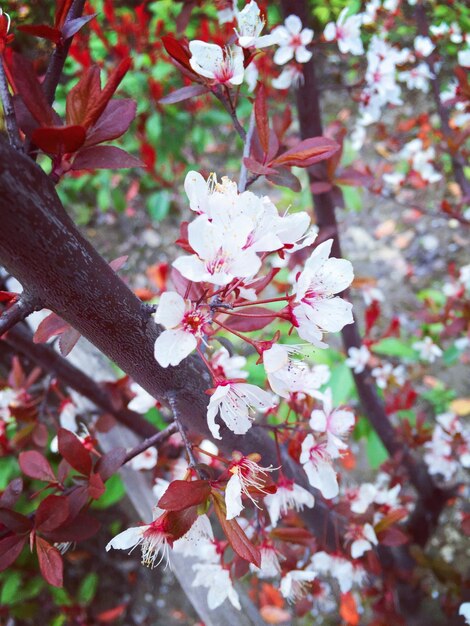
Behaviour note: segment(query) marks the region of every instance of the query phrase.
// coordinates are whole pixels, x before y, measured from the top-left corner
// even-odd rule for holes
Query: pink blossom
[[[331,458],[327,450],[327,443],[319,440],[317,441],[312,434],[308,434],[302,443],[300,462],[307,475],[310,484],[321,492],[324,498],[331,499],[338,495],[339,489],[336,473],[333,467]]]
[[[298,63],[306,63],[311,59],[312,53],[305,47],[311,43],[314,34],[312,30],[307,28],[302,29],[302,23],[299,17],[295,15],[291,15],[286,18],[284,25],[276,27],[272,34],[276,36],[279,47],[274,56],[274,62],[280,66],[295,58]]]
[[[243,81],[244,70],[243,63],[243,53],[241,48],[237,46],[223,48],[218,45],[204,42],[205,41],[195,40],[189,43],[189,48],[191,53],[190,64],[193,70],[199,75],[211,80],[216,84],[221,84],[229,86],[240,85]]]
[[[315,502],[314,497],[311,493],[302,487],[294,483],[294,481],[283,478],[278,481],[276,493],[267,495],[263,500],[268,510],[272,526],[276,526],[279,519],[291,509],[298,511],[303,510],[304,507],[312,508]]]
[[[326,434],[327,440],[326,450],[332,459],[340,457],[343,451],[347,449],[347,445],[344,441],[354,425],[355,419],[354,415],[351,411],[344,409],[333,409],[332,404],[331,390],[328,388],[323,397],[323,410],[316,409],[312,411],[309,424],[312,430]]]
[[[230,465],[228,470],[232,475],[227,484],[225,492],[226,514],[226,519],[229,520],[238,516],[243,509],[242,499],[242,495],[248,498],[259,508],[258,504],[250,493],[249,489],[255,489],[262,493],[266,493],[264,490],[267,473],[274,471],[274,467],[262,467],[252,458],[244,456],[239,453],[233,453],[234,460]]]
[[[364,49],[360,35],[360,29],[363,19],[361,15],[352,15],[348,17],[349,7],[345,7],[341,12],[337,20],[336,24],[332,22],[326,25],[324,32],[324,37],[326,41],[337,41],[340,52],[345,54],[349,52],[355,55],[360,55],[364,53]]]

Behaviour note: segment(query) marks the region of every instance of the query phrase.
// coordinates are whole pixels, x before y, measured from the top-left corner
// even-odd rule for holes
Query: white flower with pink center
[[[405,82],[409,90],[410,89],[417,89],[427,94],[429,90],[429,81],[433,79],[434,75],[427,64],[422,62],[410,70],[400,72],[398,77],[401,82]]]
[[[223,48],[219,45],[213,44],[198,40],[194,40],[189,43],[189,48],[192,55],[189,62],[193,70],[199,75],[211,80],[215,84],[221,84],[229,86],[240,85],[243,81],[244,72],[243,61],[243,52],[241,48],[237,46]]]
[[[327,443],[324,441],[316,440],[312,434],[308,434],[302,443],[300,461],[307,476],[310,484],[321,492],[324,498],[331,499],[337,496],[339,492],[339,488],[336,473],[333,467],[331,458],[327,450]]]
[[[142,564],[152,568],[158,565],[165,559],[168,564],[169,550],[168,535],[164,528],[164,523],[161,516],[149,524],[130,528],[120,533],[111,540],[106,546],[106,551],[112,549],[128,550],[132,551],[136,547],[140,545],[142,553]]]
[[[210,361],[211,367],[214,374],[217,378],[226,379],[240,379],[248,377],[248,373],[242,369],[246,364],[246,358],[238,355],[231,356],[225,347],[222,347],[214,353]]]
[[[331,458],[339,458],[348,447],[344,440],[348,435],[353,427],[355,422],[354,414],[350,410],[338,408],[333,410],[331,390],[327,389],[323,396],[323,410],[316,409],[312,411],[309,424],[312,430],[326,434],[327,440],[327,445],[326,449]]]
[[[346,537],[351,543],[350,549],[352,558],[356,559],[362,557],[366,551],[372,550],[373,546],[378,545],[378,540],[374,530],[371,524],[367,523],[364,526],[356,525],[350,528],[347,532]]]
[[[148,411],[155,406],[156,402],[155,398],[139,385],[134,382],[130,386],[130,390],[135,394],[131,401],[129,402],[128,407],[131,410],[144,415]]]
[[[204,333],[204,326],[209,320],[207,314],[183,299],[177,292],[164,292],[161,296],[157,310],[154,317],[157,324],[160,324],[166,328],[156,339],[154,351],[156,360],[163,367],[176,366],[196,348]]]
[[[293,602],[303,597],[307,592],[311,582],[315,579],[316,575],[313,571],[294,570],[287,573],[281,580],[280,589],[282,596],[288,600],[288,602]]]
[[[129,464],[132,469],[137,470],[146,470],[154,468],[158,460],[158,453],[155,447],[151,447],[146,450],[142,452],[132,459]]]
[[[220,426],[214,421],[218,414],[229,429],[236,434],[243,435],[251,428],[254,410],[267,410],[273,406],[272,396],[267,392],[254,385],[241,382],[225,381],[217,386],[211,396],[207,412],[208,425],[214,439],[222,439],[219,432]]]
[[[260,9],[255,1],[251,0],[241,11],[236,13],[238,28],[236,32],[238,36],[238,45],[244,48],[255,48],[260,49],[277,43],[277,37],[273,34],[261,36],[260,35],[265,25],[264,19],[262,19]]]
[[[260,508],[256,501],[253,497],[249,490],[253,489],[261,493],[266,493],[264,489],[265,487],[267,473],[274,471],[274,467],[262,467],[254,460],[239,453],[235,452],[233,455],[234,460],[230,465],[228,470],[232,475],[227,484],[225,492],[226,516],[227,521],[237,517],[244,508],[242,501],[242,495],[250,499],[257,508]]]
[[[261,567],[259,568],[252,564],[250,564],[250,570],[260,579],[272,578],[276,577],[281,573],[281,569],[278,552],[277,552],[272,544],[268,542],[266,542],[260,546],[261,560]]]
[[[328,367],[324,365],[315,365],[312,370],[307,364],[291,358],[291,354],[297,354],[302,346],[294,346],[286,344],[274,344],[271,348],[263,353],[263,361],[268,380],[272,390],[281,397],[288,399],[291,395],[300,393],[319,398],[323,395],[317,390],[330,379],[330,371]]]
[[[279,65],[283,65],[294,58],[299,63],[306,63],[311,59],[312,53],[305,47],[311,43],[314,35],[313,30],[306,28],[302,30],[302,23],[299,17],[295,15],[291,15],[286,18],[284,25],[279,26],[274,29],[272,34],[276,37],[279,47],[274,56],[274,62]]]
[[[341,53],[345,54],[349,52],[355,55],[360,55],[364,53],[364,50],[360,34],[360,30],[363,19],[360,14],[347,17],[349,7],[345,7],[341,12],[336,23],[332,22],[326,25],[324,32],[324,37],[326,41],[337,41],[338,47]]]
[[[272,86],[276,89],[282,90],[291,88],[289,87],[298,88],[302,83],[303,85],[304,78],[302,70],[296,65],[289,65],[283,69],[280,75],[272,80]]]
[[[247,278],[256,274],[261,265],[261,261],[252,247],[244,247],[254,226],[252,220],[247,217],[242,216],[237,219],[236,224],[230,220],[225,218],[211,220],[205,215],[201,215],[188,225],[188,239],[189,243],[196,254],[177,258],[172,265],[186,278],[195,282],[208,282],[222,286],[228,284],[235,278]]]
[[[280,518],[292,509],[300,512],[305,507],[312,508],[315,502],[314,497],[311,493],[291,480],[282,477],[277,484],[277,489],[276,493],[267,495],[263,500],[268,510],[272,526],[276,526]]]
[[[367,366],[371,355],[368,349],[364,344],[360,348],[352,347],[348,351],[348,357],[345,362],[347,366],[353,370],[357,374],[362,373]]]
[[[419,358],[428,362],[432,363],[443,354],[441,348],[434,343],[431,337],[427,336],[420,341],[414,343],[412,347],[419,352]]]
[[[352,305],[343,299],[334,295],[344,290],[351,284],[354,275],[351,263],[345,259],[329,258],[333,240],[330,239],[317,246],[307,261],[303,270],[298,277],[295,286],[295,302],[299,304],[291,311],[300,337],[318,347],[324,348],[328,345],[322,341],[324,332],[338,332],[346,325],[353,322]]]
[[[418,55],[422,57],[426,57],[431,54],[435,47],[430,38],[426,36],[418,35],[414,41],[414,47],[415,51]]]

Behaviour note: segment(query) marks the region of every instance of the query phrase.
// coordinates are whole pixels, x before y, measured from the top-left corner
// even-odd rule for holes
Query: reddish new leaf
[[[409,542],[409,537],[405,533],[395,526],[392,526],[377,534],[377,536],[380,545],[391,546],[399,546],[405,544]]]
[[[61,353],[64,357],[68,355],[76,344],[79,339],[80,339],[81,335],[77,330],[69,326],[60,336],[59,341],[59,348]]]
[[[265,88],[263,84],[259,83],[254,104],[255,120],[259,139],[265,155],[268,153],[269,143],[269,137],[270,133],[269,128],[269,122]]]
[[[174,36],[170,35],[166,35],[162,37],[162,41],[166,51],[170,56],[185,68],[192,74],[195,75],[195,73],[191,66],[189,62],[190,55],[189,50],[180,43]]]
[[[282,541],[289,543],[299,544],[301,545],[310,546],[313,540],[313,537],[311,533],[305,529],[300,527],[287,527],[285,528],[276,528],[271,531],[270,536],[274,539]]]
[[[60,125],[61,121],[48,103],[41,86],[38,80],[32,64],[28,59],[17,53],[13,53],[11,70],[14,77],[16,87],[26,106],[37,122],[42,125],[49,126]]]
[[[49,495],[40,504],[36,512],[35,519],[35,526],[38,531],[43,532],[49,532],[61,526],[67,519],[69,515],[69,503],[67,498],[63,496]]]
[[[279,165],[290,166],[307,167],[315,163],[329,158],[341,148],[338,143],[330,139],[323,137],[314,137],[304,140],[294,147],[275,158],[269,165]]]
[[[45,318],[44,318],[38,326],[33,337],[33,343],[43,343],[47,341],[52,337],[61,334],[70,327],[64,320],[54,313],[52,313]]]
[[[19,536],[15,535],[6,537],[0,540],[0,571],[7,569],[17,558],[21,552],[27,540],[27,536]]]
[[[264,175],[275,174],[276,170],[260,163],[251,157],[244,157],[243,162],[247,169],[253,172],[258,175]]]
[[[32,528],[32,524],[31,520],[27,517],[10,509],[4,508],[0,508],[0,522],[7,528],[16,534],[20,535],[29,533]]]
[[[54,542],[68,542],[83,541],[88,539],[97,533],[100,527],[100,523],[93,517],[87,513],[82,511],[75,518],[51,532],[47,534],[47,538]]]
[[[212,495],[215,511],[221,525],[223,531],[232,548],[237,555],[258,567],[261,567],[261,555],[259,549],[253,545],[235,519],[229,520],[226,519],[226,513],[220,495],[212,493]]]
[[[77,436],[70,431],[60,428],[58,432],[58,446],[59,452],[70,465],[73,468],[82,474],[87,476],[90,474],[92,467],[92,463],[90,453],[84,446]]]
[[[69,125],[77,124],[78,125],[83,125],[90,101],[97,99],[101,93],[100,76],[100,70],[98,66],[92,66],[85,71],[78,82],[68,93],[66,99],[66,120]]]
[[[35,145],[36,145],[47,154],[61,155],[78,151],[85,143],[86,133],[84,127],[77,125],[71,126],[41,127],[33,131],[31,138]]]
[[[180,538],[188,532],[197,518],[197,507],[194,506],[180,511],[167,511],[164,513],[165,519],[165,530],[171,535],[170,544]]]
[[[106,488],[101,477],[98,473],[94,473],[90,475],[89,482],[88,493],[91,499],[98,500],[105,492]]]
[[[113,260],[108,263],[109,267],[115,272],[118,272],[125,264],[128,258],[128,255],[124,255],[122,256],[117,258]]]
[[[267,180],[275,185],[287,187],[295,192],[301,192],[301,185],[300,181],[290,170],[285,167],[278,167],[275,173],[267,175]]]
[[[48,25],[40,24],[42,25],[19,25],[16,30],[18,30],[37,37],[51,41],[56,44],[60,43],[62,40],[62,34],[60,30],[56,28],[52,27]]]
[[[110,141],[119,137],[125,133],[134,119],[136,112],[136,102],[131,99],[114,99],[109,102],[102,114],[94,126],[88,130],[85,146],[95,145],[106,141]]]
[[[63,587],[63,562],[59,551],[43,539],[40,537],[36,536],[36,546],[41,574],[48,583],[56,587]]]
[[[192,86],[187,86],[174,91],[159,100],[159,104],[171,104],[180,102],[209,92],[208,88],[203,85],[190,85]]]
[[[98,13],[87,15],[83,16],[67,21],[64,25],[61,32],[64,40],[68,39],[74,35],[85,25],[93,19],[97,14]]]
[[[29,451],[20,452],[18,459],[20,467],[23,473],[31,478],[47,482],[56,482],[56,478],[52,469],[48,461],[40,452],[33,450]]]
[[[143,167],[144,165],[140,160],[121,149],[114,146],[94,146],[84,149],[79,152],[72,165],[72,170],[93,169],[112,169],[138,167]]]
[[[169,486],[158,502],[158,507],[164,509],[171,511],[180,511],[189,507],[198,505],[206,501],[210,494],[211,488],[208,481],[202,480],[189,481],[179,480],[174,480]]]
[[[69,11],[74,0],[58,0],[55,15],[54,23],[57,28],[61,28],[65,22]]]
[[[243,309],[238,309],[240,313],[247,314],[249,317],[244,317],[236,315],[231,315],[225,320],[224,324],[231,329],[241,332],[248,332],[263,329],[277,317],[277,314],[271,310],[265,307],[254,307],[243,307]]]
[[[20,478],[16,478],[11,481],[3,492],[0,497],[0,506],[7,508],[13,507],[21,494],[23,490],[23,480]]]

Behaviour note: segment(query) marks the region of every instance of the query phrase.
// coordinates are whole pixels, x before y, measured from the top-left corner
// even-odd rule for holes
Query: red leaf
[[[26,536],[19,536],[15,535],[6,537],[0,540],[0,572],[6,569],[14,562],[21,552],[26,542],[27,538]]]
[[[59,28],[64,24],[71,6],[73,1],[74,0],[58,0],[55,14],[55,18],[54,22],[56,27]]]
[[[85,541],[97,533],[100,527],[100,523],[93,517],[87,513],[82,511],[72,520],[61,526],[50,533],[46,535],[52,542]]]
[[[81,335],[77,330],[69,326],[60,336],[59,341],[59,348],[61,353],[64,357],[68,355],[76,344],[79,339],[80,339]]]
[[[101,92],[100,77],[100,70],[98,66],[92,66],[85,71],[78,82],[68,93],[66,99],[66,119],[68,124],[83,125],[90,102],[99,98]]]
[[[377,537],[381,545],[390,546],[397,546],[405,544],[409,542],[409,538],[403,531],[399,530],[396,526],[393,526],[388,528],[382,532],[378,533]]]
[[[144,165],[140,160],[117,147],[113,146],[94,146],[83,149],[79,152],[72,165],[72,170],[93,169],[111,169],[120,168],[143,167]]]
[[[97,615],[98,622],[103,623],[107,623],[114,622],[123,614],[127,607],[127,604],[121,604],[113,608],[102,612]]]
[[[254,104],[255,120],[259,139],[265,155],[268,153],[269,143],[269,136],[270,134],[268,112],[267,108],[265,87],[261,82],[259,84]]]
[[[16,534],[22,535],[30,532],[32,528],[32,524],[31,520],[27,517],[21,514],[9,509],[5,508],[0,508],[0,522],[7,528]]]
[[[208,482],[204,480],[187,481],[181,480],[174,480],[169,486],[158,502],[158,507],[171,511],[180,511],[189,507],[198,505],[206,501],[210,494],[211,488]]]
[[[196,505],[179,511],[167,511],[163,514],[165,517],[165,529],[171,536],[170,543],[180,538],[188,532],[197,518],[197,510]]]
[[[329,192],[332,189],[333,185],[328,181],[320,181],[316,182],[313,182],[310,186],[310,187],[312,194],[316,195]]]
[[[34,130],[31,137],[32,141],[47,154],[56,154],[60,155],[68,153],[73,153],[77,151],[84,145],[86,137],[86,131],[82,126],[76,125],[71,126],[43,127]]]
[[[264,175],[275,174],[276,170],[260,163],[251,157],[243,157],[243,161],[248,170],[253,172],[259,175]]]
[[[269,165],[279,165],[290,166],[307,167],[315,163],[329,158],[341,148],[338,143],[330,139],[323,137],[314,137],[302,141],[294,147],[275,158]]]
[[[265,307],[258,307],[254,306],[252,307],[244,307],[239,311],[247,314],[256,315],[256,317],[245,317],[230,315],[224,322],[229,328],[241,332],[248,332],[263,329],[276,318],[276,313]]]
[[[85,146],[95,145],[106,141],[110,141],[123,135],[128,129],[135,117],[136,111],[136,102],[131,99],[116,99],[110,101],[100,117],[94,125],[88,130]]]
[[[307,546],[311,545],[313,538],[311,533],[304,528],[296,527],[286,527],[284,528],[276,528],[271,531],[270,536],[274,539],[290,543],[298,544]]]
[[[284,167],[279,167],[274,174],[267,175],[267,180],[278,186],[283,186],[291,189],[295,192],[301,192],[301,184],[298,178],[289,170]]]
[[[119,257],[109,262],[108,264],[114,272],[118,272],[125,264],[128,258],[128,254],[123,256]]]
[[[29,451],[20,452],[18,459],[20,467],[23,473],[31,478],[47,482],[56,482],[56,478],[52,469],[48,461],[40,452],[33,450]]]
[[[58,446],[59,452],[73,468],[82,474],[87,476],[90,474],[92,467],[92,463],[90,453],[84,446],[76,435],[66,429],[60,428],[58,432]]]
[[[261,564],[261,555],[259,549],[253,545],[235,519],[227,521],[224,504],[219,495],[213,493],[212,497],[216,514],[226,537],[235,553],[242,558],[253,564],[259,568]]]
[[[63,27],[61,32],[64,40],[68,39],[74,35],[85,25],[93,19],[97,14],[98,13],[87,15],[75,18],[66,22]]]
[[[108,480],[113,474],[119,470],[126,456],[126,451],[123,447],[118,447],[113,449],[99,459],[98,463],[96,465],[95,469],[100,475],[103,481]]]
[[[4,507],[9,508],[13,507],[16,502],[21,494],[23,490],[23,480],[20,478],[16,478],[11,481],[3,492],[0,497],[0,506]]]
[[[60,334],[70,328],[70,325],[57,315],[53,313],[44,318],[38,326],[33,337],[33,343],[42,343],[48,341],[52,337]]]
[[[12,73],[15,78],[15,85],[27,108],[39,124],[46,126],[53,126],[61,123],[60,119],[49,104],[46,99],[31,62],[20,54],[14,52],[12,59]]]
[[[69,516],[69,505],[68,500],[65,496],[48,495],[40,504],[36,512],[35,521],[35,526],[38,531],[45,532],[49,532],[59,527],[66,521]]]
[[[357,626],[359,623],[359,615],[357,609],[355,600],[351,592],[341,594],[340,607],[339,612],[346,625],[347,626]]]
[[[165,96],[159,100],[159,104],[171,104],[180,102],[209,92],[209,90],[206,86],[198,84],[184,87],[180,89],[176,90]]]
[[[63,587],[63,562],[60,554],[58,550],[50,545],[50,544],[40,537],[36,536],[36,546],[40,568],[42,575],[47,582],[53,586],[58,587]]]
[[[170,35],[166,35],[161,38],[166,51],[171,57],[177,61],[182,65],[194,75],[196,75],[190,64],[189,61],[190,56],[188,48],[183,46],[174,36]]]
[[[17,27],[17,30],[24,32],[31,35],[51,41],[56,44],[60,43],[62,39],[62,34],[60,30],[56,28],[52,27],[48,25],[43,24],[41,25],[21,25]]]
[[[94,473],[90,475],[89,482],[88,493],[91,499],[97,500],[106,492],[106,488],[101,477],[98,473]]]

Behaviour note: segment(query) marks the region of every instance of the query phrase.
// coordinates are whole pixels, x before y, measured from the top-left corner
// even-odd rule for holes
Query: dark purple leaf
[[[94,146],[81,149],[74,161],[71,170],[94,169],[114,169],[136,167],[143,167],[144,165],[140,160],[121,149],[114,146]]]

